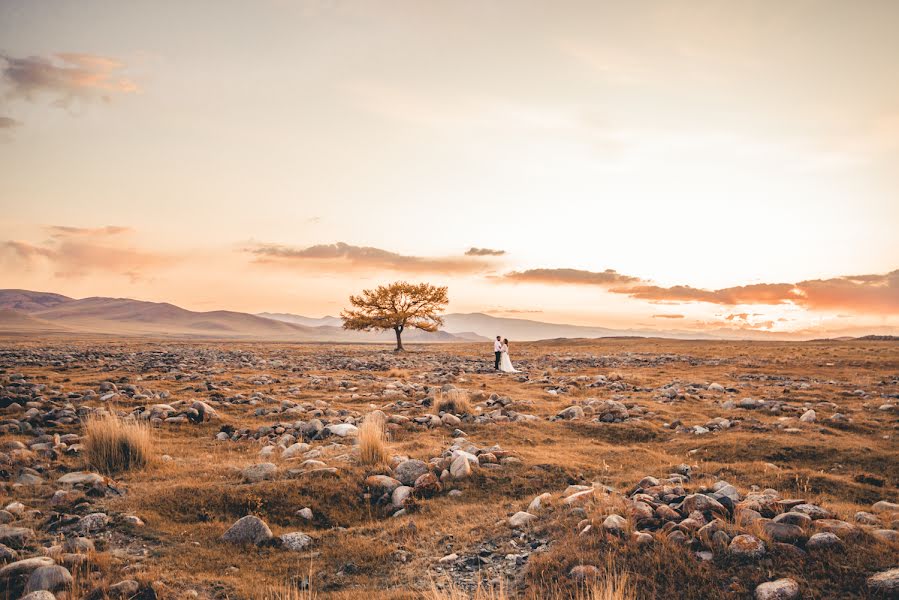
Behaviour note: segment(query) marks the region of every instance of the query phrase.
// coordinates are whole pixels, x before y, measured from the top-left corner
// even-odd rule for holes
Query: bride
[[[512,373],[516,373],[520,372],[513,366],[509,356],[509,344],[508,339],[504,339],[502,344],[501,351],[501,359],[500,370],[503,372]]]

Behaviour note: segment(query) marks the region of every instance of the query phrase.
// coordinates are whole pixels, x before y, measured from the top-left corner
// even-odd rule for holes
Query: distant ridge
[[[361,332],[344,330],[340,319],[334,316],[310,317],[295,314],[267,312],[256,314],[222,310],[210,311],[191,311],[169,303],[143,301],[125,298],[96,297],[77,299],[54,293],[16,289],[0,289],[0,333],[22,335],[46,333],[65,334],[95,334],[129,336],[274,341],[362,343],[393,343],[394,332]],[[490,342],[497,334],[516,342],[596,339],[602,337],[632,337],[707,340],[791,340],[811,338],[797,333],[718,329],[700,332],[688,330],[618,329],[545,322],[526,319],[501,317],[480,313],[450,313],[443,315],[445,324],[441,330],[433,333],[414,330],[404,332],[404,341],[424,343],[441,342]],[[867,341],[899,341],[899,337],[881,329],[882,333],[860,337],[824,338],[816,341],[862,340]]]
[[[393,340],[393,333],[345,331],[341,326],[327,325],[313,326],[234,311],[191,311],[169,303],[151,302],[122,298],[97,297],[74,299],[57,294],[24,290],[0,290],[0,332],[23,334],[56,333],[211,339],[231,339],[308,342],[316,341],[351,342],[389,342]],[[410,342],[452,342],[473,341],[472,336],[457,336],[441,330],[433,333],[412,331],[406,334],[405,339]]]

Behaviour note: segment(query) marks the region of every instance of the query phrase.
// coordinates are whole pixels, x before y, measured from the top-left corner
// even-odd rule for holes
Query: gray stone
[[[22,549],[34,535],[33,530],[29,528],[5,526],[0,526],[0,543],[15,549]]]
[[[519,511],[509,518],[509,523],[511,527],[516,528],[520,528],[528,524],[538,518],[534,515],[523,511]]]
[[[100,474],[89,472],[73,472],[64,475],[58,479],[58,483],[65,485],[76,486],[91,486],[95,484],[101,484],[104,482],[104,478]]]
[[[756,559],[762,557],[765,553],[765,547],[762,541],[754,536],[748,534],[736,535],[732,540],[727,551],[731,556],[742,559]]]
[[[899,597],[899,568],[892,569],[878,573],[868,578],[867,584],[870,589],[880,593],[887,598],[892,598]]]
[[[2,582],[21,577],[29,574],[41,567],[54,565],[53,558],[42,556],[20,560],[6,565],[0,569],[0,582]]]
[[[415,459],[411,459],[401,462],[394,470],[394,477],[404,485],[409,486],[413,486],[417,478],[429,471],[427,464],[420,460]]]
[[[37,591],[31,592],[21,597],[20,600],[57,600],[54,594],[48,591],[44,590]]]
[[[43,590],[54,592],[62,590],[72,586],[73,579],[69,571],[64,567],[57,565],[40,566],[30,574],[25,590],[26,593]]]
[[[247,482],[252,483],[273,479],[277,471],[277,466],[268,462],[252,465],[243,469],[242,474],[243,479]]]
[[[788,578],[782,578],[774,581],[763,583],[756,587],[754,594],[755,600],[795,600],[799,598],[800,590],[799,585],[795,580]]]
[[[840,548],[842,546],[842,542],[838,536],[829,532],[821,532],[811,536],[806,543],[806,550],[811,551],[832,550]]]
[[[307,547],[312,542],[312,538],[308,535],[301,532],[291,532],[280,535],[280,539],[284,548],[291,551],[300,551]]]
[[[222,536],[223,541],[236,544],[259,544],[270,540],[273,536],[271,531],[265,522],[253,515],[248,515],[243,517],[233,524]]]

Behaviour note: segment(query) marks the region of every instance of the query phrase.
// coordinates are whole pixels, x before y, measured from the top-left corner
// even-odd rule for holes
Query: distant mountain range
[[[76,299],[52,293],[12,289],[0,290],[0,333],[27,334],[91,334],[208,339],[235,339],[310,342],[316,341],[337,342],[393,342],[394,332],[357,332],[344,330],[339,319],[307,319],[285,315],[273,318],[233,311],[192,311],[167,303],[150,302],[121,298],[96,297]],[[487,340],[471,333],[455,335],[442,331],[431,333],[415,330],[404,333],[404,342],[466,342]]]
[[[253,314],[231,311],[192,311],[170,304],[119,298],[96,297],[77,299],[53,293],[3,288],[0,292],[0,334],[34,335],[41,334],[97,334],[131,336],[268,341],[367,343],[393,343],[394,332],[360,332],[343,330],[341,319],[331,316],[316,318],[286,313],[265,313]],[[445,323],[443,329],[433,333],[411,330],[404,333],[404,342],[488,342],[498,335],[517,341],[609,337],[653,337],[679,339],[796,339],[797,336],[777,335],[761,331],[734,331],[723,329],[707,332],[676,330],[616,329],[544,322],[525,319],[498,317],[480,313],[451,313],[442,316]]]

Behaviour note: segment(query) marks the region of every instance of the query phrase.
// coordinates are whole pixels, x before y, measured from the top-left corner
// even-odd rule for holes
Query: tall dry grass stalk
[[[467,592],[459,588],[452,582],[445,589],[438,589],[432,579],[430,589],[423,594],[423,600],[511,600],[502,581],[497,587],[487,586],[479,583],[477,588],[472,592]]]
[[[529,600],[538,598],[542,600],[636,600],[636,591],[629,579],[628,574],[616,568],[610,556],[607,564],[600,568],[600,574],[586,586],[574,593],[548,590],[536,596],[525,593],[520,597]],[[438,589],[433,579],[430,587],[422,596],[423,600],[510,600],[514,597],[502,580],[497,587],[479,583],[476,589],[471,592],[464,591],[451,582],[445,589]]]
[[[88,465],[106,474],[113,474],[144,467],[150,463],[154,455],[154,444],[151,431],[147,423],[130,420],[124,420],[111,413],[107,413],[100,416],[90,416],[84,424],[85,445],[84,456]]]
[[[311,586],[301,589],[297,587],[282,584],[277,586],[270,586],[258,596],[258,600],[316,600],[319,596],[312,590]]]
[[[473,413],[468,393],[463,390],[453,389],[448,391],[438,391],[435,395],[435,407],[437,412],[448,412],[457,415],[468,415]]]
[[[358,437],[360,452],[360,462],[364,465],[374,466],[386,464],[389,458],[385,432],[386,422],[384,413],[380,411],[368,413],[359,428]]]

